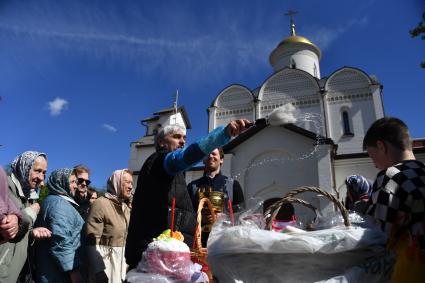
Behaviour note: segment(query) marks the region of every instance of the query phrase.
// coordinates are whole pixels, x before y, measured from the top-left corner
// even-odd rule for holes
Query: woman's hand
[[[49,229],[42,227],[37,227],[32,230],[32,235],[35,239],[39,239],[50,238],[51,236],[51,231]]]
[[[19,229],[19,220],[17,216],[13,214],[10,214],[5,216],[0,224],[0,233],[2,236],[4,241],[5,240],[9,241],[7,240],[13,239],[16,235]]]

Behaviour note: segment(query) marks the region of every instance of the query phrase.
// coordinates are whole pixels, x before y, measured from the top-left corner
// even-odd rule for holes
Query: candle
[[[232,205],[232,203],[230,199],[228,201],[228,207],[229,213],[233,227],[235,225],[234,216]]]
[[[171,218],[171,226],[170,228],[171,232],[171,236],[173,235],[174,229],[174,223],[175,207],[175,197],[173,197],[172,202]]]

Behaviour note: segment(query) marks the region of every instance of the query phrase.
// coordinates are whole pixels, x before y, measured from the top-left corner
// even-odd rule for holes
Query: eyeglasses
[[[77,181],[78,179],[78,184],[80,184],[80,185],[84,183],[87,185],[85,186],[89,186],[91,182],[90,180],[87,180],[83,178],[78,178]]]

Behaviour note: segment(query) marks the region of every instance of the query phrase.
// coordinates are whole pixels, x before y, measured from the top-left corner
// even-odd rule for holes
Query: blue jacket
[[[52,231],[52,235],[50,239],[41,240],[37,245],[36,250],[37,282],[52,282],[56,283],[65,282],[69,282],[69,277],[68,272],[79,268],[79,258],[80,236],[84,222],[80,215],[72,203],[72,199],[57,195],[48,195],[42,204],[41,211],[36,224],[40,227],[45,227]]]

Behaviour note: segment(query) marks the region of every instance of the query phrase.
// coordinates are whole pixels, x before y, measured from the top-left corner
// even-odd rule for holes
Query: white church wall
[[[317,81],[310,75],[302,71],[290,69],[285,69],[270,77],[264,84],[260,90],[259,97],[259,107],[258,105],[259,119],[266,116],[275,109],[287,103],[292,103],[297,110],[297,115],[302,116],[307,113],[312,113],[318,116],[322,116],[321,104],[320,91]],[[299,121],[295,125],[323,135],[325,130],[321,126],[319,130],[311,122]]]
[[[327,97],[329,124],[329,135],[338,145],[338,154],[356,153],[363,152],[362,143],[365,133],[369,127],[377,118],[371,94],[359,94],[350,96],[343,93],[338,93],[340,94]],[[352,135],[348,135],[344,134],[344,124],[342,114],[344,111],[348,113],[349,120],[349,124]]]
[[[140,169],[136,169],[142,157],[135,144],[133,142],[130,147],[130,157],[128,167],[128,168],[133,171],[137,170],[136,171]]]
[[[318,176],[318,187],[327,192],[333,194],[335,193],[333,181],[333,178],[331,154],[333,149],[333,145],[329,144],[318,145],[316,153],[316,157]],[[327,198],[321,195],[314,194],[313,202],[315,202],[315,207],[323,212],[333,210],[334,206]]]
[[[217,107],[213,106],[208,108],[208,130],[209,132],[216,128],[217,126],[216,116],[217,111]]]
[[[141,168],[144,163],[149,156],[155,152],[155,149],[153,145],[151,146],[137,146],[133,143],[131,146],[131,156],[129,162],[129,167],[128,167],[131,171],[136,172],[140,171]],[[137,184],[138,175],[133,175],[133,180],[134,184]]]
[[[209,132],[210,131],[211,131],[215,128],[219,126],[223,126],[227,125],[230,121],[237,119],[247,119],[254,122],[255,118],[254,107],[255,107],[253,103],[242,105],[240,107],[228,108],[217,108],[216,113],[215,123],[210,124]],[[215,127],[213,128],[210,126],[215,125]]]
[[[372,95],[374,106],[374,107],[376,114],[376,119],[382,118],[385,116],[383,104],[383,99],[381,93],[381,85],[377,84],[373,84],[375,85],[371,85],[370,88]]]
[[[301,102],[296,102],[294,106],[296,107],[296,116],[301,117],[307,117],[304,119],[298,119],[295,124],[300,127],[310,131],[319,135],[324,135],[324,128],[323,124],[325,119],[322,114],[319,97],[316,94],[315,97]],[[307,118],[309,115],[312,118]]]
[[[176,113],[178,114],[174,114],[167,116],[161,116],[159,120],[159,121],[162,126],[163,127],[167,125],[179,124],[185,127],[185,123],[183,118],[180,112]]]
[[[320,79],[319,59],[315,53],[309,50],[303,50],[297,52],[293,54],[291,59],[292,59],[295,64],[295,68],[298,69],[308,72],[311,75],[319,79]]]
[[[253,197],[269,198],[272,197],[281,197],[289,190],[302,185],[318,185],[317,161],[314,155],[308,159],[297,160],[297,158],[311,152],[314,148],[313,143],[314,141],[291,131],[280,127],[267,127],[249,139],[232,150],[233,154],[231,167],[233,176],[241,183],[246,199]],[[275,162],[268,162],[269,159],[276,160]]]
[[[286,46],[284,50],[283,49],[275,50],[271,58],[271,63],[273,68],[275,72],[279,71],[285,68],[294,68],[302,70],[310,74],[311,75],[320,79],[320,74],[319,59],[316,53],[310,50],[306,49],[304,45],[298,46],[294,45],[293,47]]]
[[[255,112],[254,97],[250,90],[244,86],[238,85],[231,85],[220,93],[213,102],[214,110],[209,112],[209,131],[213,130],[215,127],[228,124],[231,120],[244,118],[250,120],[255,120]]]
[[[283,69],[270,77],[262,86],[259,93],[258,98],[264,106],[275,101],[279,101],[284,103],[296,101],[295,97],[302,97],[314,95],[320,91],[320,89],[316,79],[309,74],[303,71],[295,69]],[[264,117],[264,112],[261,110],[261,117]]]
[[[370,88],[372,82],[367,75],[359,70],[351,68],[343,68],[330,76],[325,84],[326,94],[325,98],[326,104],[329,129],[329,135],[338,145],[338,154],[357,153],[362,151],[362,141],[365,133],[373,121],[380,117],[376,110],[376,102]],[[350,129],[350,134],[344,133],[344,124],[342,116],[343,112],[347,111]]]

